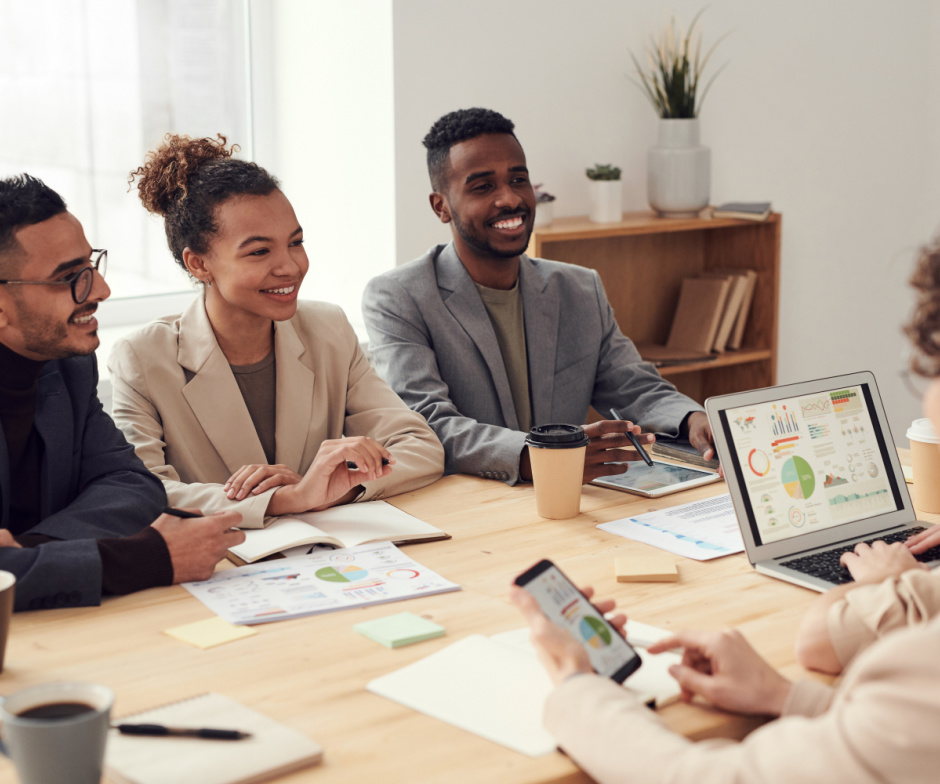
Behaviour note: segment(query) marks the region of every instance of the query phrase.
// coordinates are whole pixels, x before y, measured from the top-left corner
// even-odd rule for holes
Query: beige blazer
[[[599,783],[792,784],[799,782],[850,782],[854,784],[934,784],[940,767],[940,621],[937,589],[940,575],[916,571],[881,584],[856,588],[830,615],[830,629],[840,653],[851,647],[857,654],[835,689],[810,681],[799,681],[792,690],[782,717],[756,730],[739,743],[723,740],[692,742],[670,730],[634,696],[610,680],[594,675],[578,675],[564,682],[550,695],[545,708],[545,725],[569,755]],[[839,638],[843,633],[852,637],[846,647]],[[858,630],[867,628],[867,646]]]
[[[261,527],[273,489],[239,502],[228,501],[220,486],[241,466],[268,462],[231,369],[215,338],[201,296],[180,315],[160,318],[115,345],[108,362],[113,388],[113,417],[146,466],[163,480],[171,506],[193,506],[208,513],[229,508],[241,512],[245,528]],[[386,447],[397,461],[390,476],[365,484],[364,501],[405,492],[433,482],[443,474],[443,448],[423,417],[407,408],[371,368],[342,310],[328,303],[301,302],[293,319],[275,324],[276,392],[276,461],[304,474],[324,440],[348,436],[369,436]]]

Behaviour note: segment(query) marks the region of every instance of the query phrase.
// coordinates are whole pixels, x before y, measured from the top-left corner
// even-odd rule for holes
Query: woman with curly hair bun
[[[131,176],[145,209],[162,217],[172,258],[202,287],[202,293],[182,314],[160,318],[116,345],[109,360],[114,399],[114,418],[145,464],[163,479],[171,504],[210,511],[233,509],[243,513],[243,527],[261,527],[266,516],[320,509],[357,500],[369,500],[414,489],[436,480],[443,471],[443,450],[422,416],[410,411],[370,367],[342,310],[330,304],[297,300],[308,266],[301,226],[277,180],[257,164],[235,158],[224,137],[196,139],[170,134]]]

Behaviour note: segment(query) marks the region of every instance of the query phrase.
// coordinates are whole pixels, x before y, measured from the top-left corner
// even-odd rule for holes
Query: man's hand
[[[586,450],[583,482],[586,484],[601,476],[623,474],[628,468],[622,463],[642,460],[625,434],[628,430],[636,435],[641,444],[649,444],[655,442],[655,437],[652,433],[642,434],[640,426],[625,420],[602,420],[583,427],[590,440]]]
[[[856,545],[854,552],[843,553],[839,561],[846,567],[857,582],[872,583],[880,582],[889,577],[898,575],[911,569],[928,569],[926,565],[918,562],[906,544],[899,542],[889,544],[879,540],[869,545],[863,542]]]
[[[911,537],[904,543],[910,550],[913,554],[918,555],[935,546],[940,545],[940,525],[932,525],[925,530]]]
[[[525,590],[513,584],[510,590],[510,598],[519,607],[530,626],[532,641],[537,653],[551,680],[557,685],[575,673],[590,673],[594,671],[585,648],[579,643],[564,629],[551,622],[544,614],[535,599]],[[603,614],[613,611],[615,604],[613,600],[603,600],[595,603],[595,607]],[[622,635],[627,618],[621,614],[608,620]],[[581,590],[589,600],[594,594],[592,587],[586,587]]]
[[[687,437],[692,446],[696,448],[705,460],[711,460],[714,456],[713,435],[705,413],[700,411],[691,413],[686,420],[685,425],[687,432]]]
[[[241,522],[243,516],[236,512],[225,512],[210,516],[190,519],[183,519],[163,513],[152,525],[165,540],[172,563],[174,584],[190,581],[207,580],[212,574],[215,567],[225,556],[228,549],[245,541],[245,532],[232,528]]]
[[[780,716],[792,684],[758,655],[739,631],[733,629],[724,632],[712,633],[684,632],[651,645],[648,649],[650,653],[660,653],[680,647],[684,648],[682,664],[670,666],[670,673],[680,684],[683,701],[689,702],[698,694],[719,708],[745,714]]]
[[[21,548],[21,545],[17,542],[9,531],[5,529],[0,529],[0,547],[8,547]]]

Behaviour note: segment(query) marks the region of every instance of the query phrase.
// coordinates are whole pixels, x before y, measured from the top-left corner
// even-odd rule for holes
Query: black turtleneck
[[[41,481],[44,444],[35,427],[35,416],[39,377],[46,362],[27,359],[0,342],[0,449],[6,443],[10,476],[10,493],[9,516],[4,525],[22,546],[32,547],[54,540],[51,536],[28,533],[41,522]],[[104,594],[124,594],[151,587],[171,584],[173,577],[172,563],[164,540],[157,530],[149,526],[132,537],[96,540],[102,563],[102,588]]]
[[[23,357],[0,342],[0,425],[6,444],[10,474],[10,493],[9,518],[6,527],[15,536],[25,533],[40,521],[40,482],[43,446],[34,424],[39,376],[45,363]]]

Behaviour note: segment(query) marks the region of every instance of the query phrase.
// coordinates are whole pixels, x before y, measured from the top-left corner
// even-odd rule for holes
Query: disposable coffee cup
[[[913,495],[914,505],[917,510],[926,513],[940,513],[940,439],[928,418],[914,420],[907,432],[911,447],[913,479]]]
[[[13,574],[7,571],[0,570],[0,672],[2,672],[5,658],[5,651],[14,604],[16,578]]]
[[[566,519],[577,516],[580,512],[580,503],[586,448],[590,440],[581,426],[567,424],[549,424],[532,427],[526,439],[535,490],[537,511],[540,517],[551,519]]]
[[[14,762],[21,784],[99,784],[102,776],[104,755],[114,694],[108,687],[92,684],[67,682],[37,685],[12,694],[0,706],[0,715],[3,750]]]

